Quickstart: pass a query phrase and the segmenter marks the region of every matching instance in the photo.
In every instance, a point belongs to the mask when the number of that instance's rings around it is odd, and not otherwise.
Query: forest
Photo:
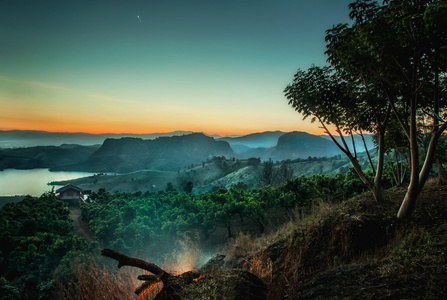
[[[90,255],[97,256],[101,248],[109,248],[129,254],[140,253],[160,263],[171,257],[184,237],[197,235],[199,244],[207,242],[218,228],[225,228],[220,242],[224,243],[240,234],[242,224],[248,225],[249,230],[245,232],[260,235],[272,229],[272,224],[267,223],[267,213],[273,209],[279,209],[285,214],[293,208],[299,208],[305,212],[314,204],[320,201],[337,202],[365,191],[363,185],[352,171],[345,174],[332,177],[321,175],[295,178],[278,187],[267,186],[259,189],[245,190],[243,186],[237,185],[229,189],[217,188],[210,192],[201,194],[179,193],[168,184],[166,190],[158,193],[110,193],[104,190],[92,194],[81,207],[83,221],[88,223],[95,238],[94,242],[89,242],[84,238],[71,233],[73,225],[69,214],[70,210],[67,204],[58,199],[55,194],[47,193],[36,199],[29,197],[18,203],[10,203],[3,206],[0,212],[1,243],[1,291],[4,299],[28,299],[35,295],[39,295],[39,299],[51,299],[57,282],[71,282],[70,273],[71,264]],[[209,251],[216,251],[210,247]]]

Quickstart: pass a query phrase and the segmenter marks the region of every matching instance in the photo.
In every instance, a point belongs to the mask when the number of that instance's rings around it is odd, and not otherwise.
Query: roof
[[[58,193],[60,193],[70,189],[75,190],[80,192],[84,192],[83,191],[82,189],[71,184],[68,184],[64,186],[63,187],[58,189],[58,190],[55,191]]]

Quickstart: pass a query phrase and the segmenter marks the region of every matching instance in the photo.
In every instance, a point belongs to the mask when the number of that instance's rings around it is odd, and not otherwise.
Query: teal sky
[[[348,23],[348,4],[353,1],[338,0],[220,1],[208,0],[124,1],[0,0],[0,129],[33,129],[37,130],[102,133],[107,132],[147,133],[180,130],[202,131],[211,134],[243,134],[268,130],[320,132],[317,125],[304,121],[288,104],[282,92],[298,68],[306,69],[313,64],[325,65],[325,31],[338,23]]]

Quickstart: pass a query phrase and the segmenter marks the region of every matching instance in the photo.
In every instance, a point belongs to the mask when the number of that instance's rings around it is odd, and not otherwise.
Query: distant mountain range
[[[233,157],[242,159],[254,157],[263,160],[273,159],[275,161],[300,158],[332,156],[342,153],[327,136],[319,136],[301,132],[292,132],[286,133],[280,131],[257,133],[239,137],[211,137],[201,133],[191,133],[175,132],[168,134],[159,134],[147,135],[152,139],[145,139],[138,137],[123,137],[119,135],[100,141],[105,135],[76,134],[21,131],[0,131],[0,145],[12,145],[21,141],[21,147],[37,143],[49,143],[53,141],[71,141],[78,145],[42,146],[10,149],[4,146],[0,150],[0,169],[13,168],[27,169],[36,168],[49,168],[55,171],[63,171],[116,172],[120,173],[131,172],[139,170],[155,170],[176,171],[190,165],[201,163],[215,156]],[[354,140],[358,151],[363,153],[364,149],[363,143],[360,137],[356,136]],[[366,143],[369,149],[373,149],[372,136],[366,134]],[[84,146],[89,142],[97,145]]]
[[[100,134],[78,133],[54,132],[23,130],[16,130],[4,131],[0,130],[0,148],[24,147],[41,146],[58,146],[64,144],[91,145],[101,145],[106,139],[111,138],[117,139],[124,137],[135,137],[145,139],[154,139],[160,137],[178,136],[181,135],[190,134],[193,132],[187,131],[178,131],[167,133],[139,134]]]

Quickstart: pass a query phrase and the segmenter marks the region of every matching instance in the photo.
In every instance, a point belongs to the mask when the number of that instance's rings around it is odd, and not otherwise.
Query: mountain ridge
[[[63,144],[59,146],[43,146],[19,148],[0,148],[0,170],[10,168],[30,169],[35,168],[49,168],[53,171],[130,172],[141,170],[163,170],[176,171],[190,165],[201,163],[214,156],[232,157],[239,159],[257,158],[264,162],[270,159],[278,161],[338,155],[342,153],[329,138],[298,131],[290,132],[268,131],[239,137],[214,138],[202,133],[193,133],[170,136],[161,136],[147,140],[137,137],[106,138],[102,143],[91,146],[85,146],[74,144]],[[372,144],[372,135],[367,135],[367,143]],[[355,137],[356,143],[362,143],[360,137]],[[357,149],[364,149],[363,145],[358,144]]]
[[[117,139],[106,139],[101,147],[94,152],[88,159],[80,163],[53,168],[52,170],[77,171],[81,170],[85,171],[102,172],[118,172],[122,173],[140,170],[164,170],[175,171],[189,165],[198,163],[214,156],[222,156],[229,157],[234,154],[229,144],[223,141],[218,141],[201,133],[193,133],[188,135],[168,137],[159,137],[153,140],[144,140],[140,138],[128,137]]]
[[[55,132],[32,130],[0,130],[0,148],[9,148],[41,146],[56,146],[64,144],[76,144],[85,146],[88,145],[102,144],[106,138],[136,137],[146,139],[154,139],[158,137],[169,136],[175,136],[193,133],[192,131],[176,131],[164,133],[135,134],[129,133],[122,133],[118,134],[112,133],[104,133],[96,134],[80,132],[73,133],[69,132]]]

